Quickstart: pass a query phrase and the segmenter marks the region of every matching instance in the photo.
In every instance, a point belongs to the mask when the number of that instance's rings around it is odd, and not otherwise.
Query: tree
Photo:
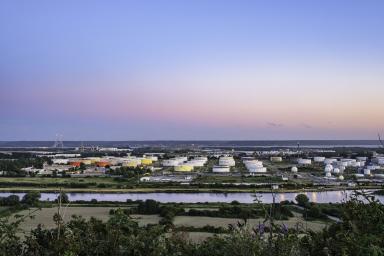
[[[303,207],[307,207],[307,206],[309,202],[309,198],[304,194],[300,194],[296,196],[295,200],[297,201],[298,205]]]
[[[60,192],[58,197],[55,201],[55,202],[59,202],[60,198],[61,199],[61,203],[64,204],[65,204],[69,203],[69,199],[67,194],[64,192]]]
[[[21,202],[29,206],[38,206],[39,204],[39,200],[41,197],[41,196],[40,192],[36,191],[33,191],[26,193],[23,197]]]
[[[319,207],[315,205],[311,206],[307,214],[308,217],[313,218],[320,218],[324,216],[321,211]]]

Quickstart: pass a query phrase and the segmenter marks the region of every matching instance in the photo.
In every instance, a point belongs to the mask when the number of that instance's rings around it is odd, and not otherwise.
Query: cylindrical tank
[[[331,164],[337,161],[337,159],[329,158],[324,160],[324,164]]]
[[[144,165],[151,165],[152,163],[152,159],[151,159],[143,158],[145,159],[141,159],[141,164]]]
[[[176,172],[189,172],[193,170],[193,166],[189,165],[178,165],[180,166],[175,166],[174,169]]]
[[[228,166],[213,166],[212,171],[215,173],[226,173],[230,172],[230,167]]]
[[[324,172],[327,173],[331,173],[333,169],[333,166],[329,164],[327,164],[324,169]]]
[[[295,166],[294,166],[291,168],[291,172],[296,173],[298,172],[298,168]]]
[[[249,168],[248,171],[251,173],[265,173],[267,172],[267,168],[265,167],[251,167],[253,168]]]
[[[310,165],[312,163],[311,159],[305,159],[301,158],[297,160],[298,164],[303,165]]]
[[[219,161],[219,165],[224,166],[235,166],[235,159],[234,161],[233,157],[220,157]]]
[[[282,162],[283,158],[282,160],[282,157],[278,156],[272,156],[271,158],[270,156],[270,161],[273,162]]]
[[[325,161],[325,157],[316,156],[318,157],[314,157],[314,162],[324,162]]]

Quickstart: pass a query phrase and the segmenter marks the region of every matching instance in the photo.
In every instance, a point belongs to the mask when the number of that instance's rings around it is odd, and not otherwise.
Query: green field
[[[191,216],[176,216],[173,222],[176,227],[184,226],[185,227],[192,226],[196,228],[201,228],[208,225],[216,227],[222,227],[226,228],[230,224],[236,225],[237,222],[242,220],[235,218],[221,218],[213,217]],[[27,218],[21,226],[24,232],[28,232],[40,224],[47,228],[54,228],[55,224],[53,220],[53,216],[57,211],[57,207],[51,208],[43,208],[40,210],[35,211],[36,209],[25,210],[18,213],[18,215],[27,215],[33,211],[33,218]],[[62,209],[62,214],[65,222],[69,221],[72,215],[82,216],[86,218],[94,217],[103,221],[107,221],[110,217],[109,213],[110,209],[116,209],[116,207],[69,207]],[[304,221],[301,214],[295,213],[295,217],[290,218],[289,220],[282,221],[276,220],[277,224],[284,224],[291,228],[296,228],[298,223],[301,228],[306,228],[316,231],[323,229],[330,222],[318,221],[312,221],[308,222]],[[149,224],[158,224],[161,219],[161,217],[157,215],[141,215],[138,214],[130,216],[138,222],[140,226],[145,226]],[[191,239],[195,241],[198,241],[212,235],[212,234],[204,232],[188,232]],[[247,223],[251,226],[257,225],[263,222],[263,219],[259,218],[257,219],[249,219]]]

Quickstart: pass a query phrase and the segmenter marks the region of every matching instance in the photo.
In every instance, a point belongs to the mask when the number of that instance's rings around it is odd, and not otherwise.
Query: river
[[[124,202],[128,199],[135,200],[142,200],[151,199],[165,203],[169,202],[182,203],[193,203],[216,202],[222,202],[229,203],[235,200],[241,203],[253,203],[255,198],[255,193],[67,193],[70,201],[75,201],[79,200],[90,201],[93,199],[100,201],[113,201]],[[301,192],[302,194],[306,194],[312,202],[321,203],[339,203],[346,200],[353,192],[349,190],[347,191],[335,191],[313,192]],[[286,200],[293,201],[299,193],[294,193],[287,192],[283,193],[275,193],[275,201],[278,202]],[[272,193],[256,193],[262,203],[270,203],[273,201],[273,197]],[[57,198],[57,193],[41,193],[41,200],[47,200],[52,201]],[[17,195],[21,198],[25,193],[15,193],[1,192],[0,197],[6,197],[10,195]],[[384,203],[384,196],[375,196],[383,203]]]

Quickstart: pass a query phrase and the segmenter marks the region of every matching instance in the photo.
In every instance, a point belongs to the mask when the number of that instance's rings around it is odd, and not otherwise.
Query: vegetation
[[[75,215],[69,222],[59,225],[55,228],[47,229],[40,226],[35,229],[22,240],[17,234],[22,220],[10,222],[3,218],[0,219],[0,255],[37,255],[141,255],[152,256],[169,255],[188,255],[215,256],[282,255],[294,256],[309,255],[319,256],[334,255],[384,255],[384,206],[372,197],[357,195],[341,206],[342,217],[340,222],[331,225],[320,232],[288,229],[285,225],[263,223],[253,228],[241,222],[228,228],[225,235],[211,237],[200,243],[194,243],[186,239],[181,233],[191,228],[170,229],[164,225],[153,225],[141,227],[131,217],[119,209],[105,222],[92,218],[88,220]],[[211,227],[205,227],[198,230],[221,231]],[[154,206],[151,210],[157,207],[151,202],[146,206]]]

